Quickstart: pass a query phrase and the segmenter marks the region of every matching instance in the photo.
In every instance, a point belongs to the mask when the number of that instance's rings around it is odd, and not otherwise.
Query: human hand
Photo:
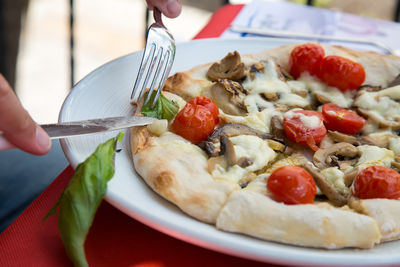
[[[14,92],[13,92],[5,78],[0,73],[0,130],[2,133],[2,137],[0,134],[0,150],[7,150],[16,147],[29,153],[39,155],[47,154],[51,147],[51,142],[46,132],[39,126],[35,123],[28,113],[22,106]]]
[[[180,0],[146,0],[149,9],[151,10],[155,7],[157,7],[166,17],[173,18],[177,17],[181,12],[181,5]]]

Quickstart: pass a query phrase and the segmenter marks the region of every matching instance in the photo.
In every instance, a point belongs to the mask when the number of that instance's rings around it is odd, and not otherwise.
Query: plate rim
[[[170,223],[165,220],[161,220],[146,210],[140,209],[134,209],[123,200],[119,196],[108,190],[106,195],[105,200],[125,214],[156,230],[183,241],[211,250],[230,255],[247,259],[269,263],[292,265],[322,266],[375,266],[378,264],[381,266],[393,266],[393,264],[400,264],[400,256],[386,258],[379,254],[373,254],[368,257],[368,262],[365,262],[365,254],[343,255],[327,254],[331,251],[338,251],[321,249],[321,255],[315,254],[320,252],[311,247],[309,252],[306,248],[283,244],[288,247],[286,253],[282,253],[282,247],[270,253],[263,252],[263,254],[255,253],[243,252],[229,244],[223,244],[217,240],[202,237],[194,232]],[[143,49],[138,51],[121,56],[105,63],[96,68],[75,84],[65,99],[60,110],[58,121],[63,123],[65,116],[65,111],[70,103],[75,90],[84,90],[81,85],[106,67],[111,66],[135,54],[143,53]],[[293,40],[277,38],[253,37],[247,37],[245,38],[207,38],[188,41],[177,44],[177,49],[181,46],[189,45],[195,43],[204,43],[209,44],[215,42],[249,42],[253,41],[262,42],[275,42],[277,46],[286,44],[303,42],[300,40]],[[68,161],[74,169],[79,164],[68,148],[68,144],[65,139],[61,139],[60,142],[62,149]],[[262,241],[272,244],[272,248],[275,243],[281,245],[281,243],[265,240]],[[220,231],[229,235],[243,235],[237,234]],[[281,255],[290,256],[283,259]],[[188,215],[192,220],[199,221]],[[278,257],[274,252],[279,252]],[[261,240],[253,237],[249,237],[254,239]],[[125,137],[129,137],[129,132]]]

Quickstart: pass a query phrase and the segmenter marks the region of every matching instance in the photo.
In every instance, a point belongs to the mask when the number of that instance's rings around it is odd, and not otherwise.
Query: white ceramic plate
[[[224,232],[217,230],[214,226],[200,222],[186,215],[176,207],[153,192],[135,172],[131,159],[128,132],[122,144],[122,151],[116,156],[116,171],[115,176],[109,184],[106,200],[126,214],[160,231],[177,238],[206,248],[250,259],[281,264],[315,266],[343,265],[354,266],[389,265],[400,265],[400,242],[388,242],[369,250],[353,249],[329,250],[298,247],[260,240],[243,235]],[[93,71],[75,86],[65,101],[59,117],[59,121],[70,121],[103,117],[127,115],[132,114],[132,108],[129,103],[129,99],[134,80],[136,76],[141,58],[142,52],[138,52],[117,59],[106,64]],[[238,39],[234,40],[218,39],[203,39],[177,45],[176,57],[172,73],[187,70],[197,65],[221,59],[227,53],[236,50],[242,53],[256,52],[290,43],[288,40],[265,39]],[[74,168],[96,149],[98,144],[116,135],[117,131],[104,134],[99,134],[62,140],[61,145],[68,160]]]

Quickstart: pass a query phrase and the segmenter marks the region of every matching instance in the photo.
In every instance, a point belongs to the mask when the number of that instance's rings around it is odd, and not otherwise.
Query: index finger
[[[40,155],[47,153],[50,150],[51,144],[49,137],[33,120],[28,113],[22,106],[17,97],[4,78],[0,73],[0,130],[5,138],[12,144],[21,149],[29,153]]]

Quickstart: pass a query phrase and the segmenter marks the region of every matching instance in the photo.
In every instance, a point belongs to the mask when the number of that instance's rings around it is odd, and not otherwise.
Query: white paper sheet
[[[255,0],[244,7],[232,23],[232,25],[236,25],[255,28],[261,28],[301,33],[306,33],[322,35],[361,39],[383,43],[394,49],[400,49],[400,23],[362,17],[351,14],[312,7],[281,1],[271,1]],[[253,37],[257,35],[234,32],[228,29],[223,33],[222,38],[228,38]],[[366,50],[373,50],[382,52],[382,50],[373,46],[355,45],[351,45],[347,43],[339,43],[351,47]],[[337,43],[331,41],[328,43]]]

